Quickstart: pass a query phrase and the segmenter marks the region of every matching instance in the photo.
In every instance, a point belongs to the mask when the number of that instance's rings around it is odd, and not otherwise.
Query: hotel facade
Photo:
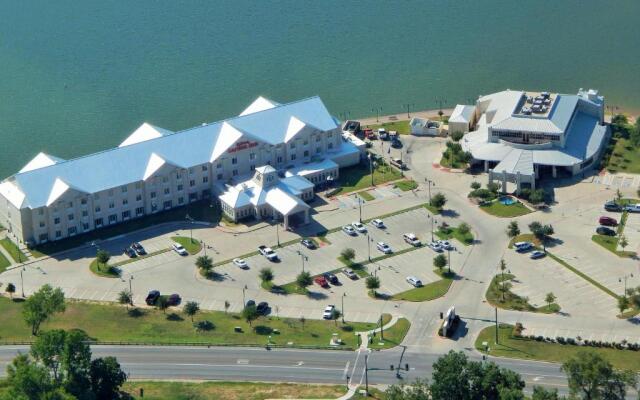
[[[282,105],[260,97],[237,117],[174,132],[144,123],[116,148],[67,161],[41,152],[18,172],[0,183],[0,222],[16,242],[32,245],[58,240],[178,207],[203,199],[219,201],[223,212],[234,221],[248,217],[282,220],[287,227],[290,223],[303,224],[309,221],[309,207],[306,202],[313,199],[315,186],[338,179],[339,169],[359,163],[364,150],[362,142],[341,131],[339,121],[332,117],[318,96]]]

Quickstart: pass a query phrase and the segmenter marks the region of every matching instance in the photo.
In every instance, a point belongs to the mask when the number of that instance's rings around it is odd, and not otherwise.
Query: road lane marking
[[[350,361],[347,361],[347,362],[344,369],[342,377],[343,380],[346,379],[348,373],[348,369],[350,364]]]

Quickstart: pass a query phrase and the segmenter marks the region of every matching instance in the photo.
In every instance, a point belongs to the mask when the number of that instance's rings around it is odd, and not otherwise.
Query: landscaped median
[[[447,293],[452,283],[456,276],[455,272],[443,272],[437,270],[433,271],[443,279],[432,282],[420,287],[396,294],[391,297],[392,300],[401,300],[415,302],[420,302],[433,300],[443,296]]]
[[[469,227],[466,223],[462,223],[456,227],[446,226],[441,225],[435,233],[439,238],[444,240],[453,239],[453,238],[465,245],[469,245],[473,243],[474,237]]]
[[[592,237],[592,241],[613,253],[620,257],[627,257],[625,258],[635,257],[637,254],[633,251],[621,251],[617,250],[619,244],[624,232],[624,230],[628,216],[628,212],[624,211],[621,215],[619,223],[616,229],[616,236],[610,236],[598,234],[594,234]],[[626,237],[624,240],[626,241]]]
[[[8,238],[3,238],[5,239],[0,240],[0,245],[4,248],[14,261],[19,263],[24,262],[28,260],[27,256],[23,253],[15,243]]]
[[[179,236],[171,237],[171,240],[182,245],[189,254],[192,255],[196,254],[202,250],[202,244],[197,240],[189,237]]]
[[[401,344],[410,328],[411,324],[406,318],[398,318],[394,324],[387,329],[384,329],[382,333],[382,339],[380,336],[380,329],[376,330],[376,337],[374,337],[368,347],[375,350],[391,348]],[[383,319],[383,326],[387,323]]]
[[[627,344],[618,344],[621,349],[607,343],[586,341],[578,341],[574,339],[560,338],[529,337],[524,334],[518,337],[513,325],[500,324],[498,331],[499,344],[495,344],[495,326],[488,327],[482,330],[475,341],[475,348],[485,354],[483,342],[487,342],[489,349],[488,354],[498,357],[547,361],[561,363],[574,356],[580,351],[590,350],[596,352],[606,359],[616,368],[640,371],[640,352],[636,350],[631,350]]]
[[[523,204],[522,202],[518,201],[512,204],[504,204],[498,199],[480,205],[480,209],[492,215],[503,218],[512,218],[517,217],[531,213],[532,211]]]
[[[497,275],[493,278],[485,296],[487,300],[491,305],[502,309],[544,313],[555,313],[560,311],[560,306],[553,301],[545,306],[535,307],[529,303],[527,298],[522,297],[510,291],[511,283],[515,278],[514,274],[507,273]]]

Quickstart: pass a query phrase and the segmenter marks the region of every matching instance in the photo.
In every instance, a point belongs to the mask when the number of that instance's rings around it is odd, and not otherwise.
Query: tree
[[[557,389],[549,390],[539,386],[534,386],[532,395],[531,400],[560,400]]]
[[[304,290],[306,287],[310,286],[313,282],[312,278],[309,272],[305,271],[306,272],[301,272],[296,278],[296,283],[299,288]]]
[[[110,259],[110,253],[107,251],[102,249],[98,249],[96,253],[96,260],[98,264],[98,270],[101,270],[101,266],[105,267]]]
[[[618,190],[617,188],[615,196],[617,204],[618,203],[620,203],[623,197],[623,195],[619,188]]]
[[[433,258],[433,266],[439,270],[441,273],[443,268],[447,265],[447,259],[445,255],[444,254],[440,254]]]
[[[630,304],[629,298],[626,295],[618,297],[618,300],[617,305],[619,310],[621,314],[628,308],[629,308]]]
[[[52,377],[54,384],[59,385],[61,384],[63,377],[63,371],[61,371],[62,355],[65,349],[66,331],[58,329],[43,332],[36,340],[31,347],[31,351],[30,352],[34,359],[41,363],[46,368],[50,371],[50,376]]]
[[[340,254],[342,258],[347,264],[351,264],[355,258],[355,250],[351,248],[346,248],[342,250]]]
[[[507,231],[507,233],[508,237],[513,238],[519,235],[520,231],[519,226],[517,221],[511,221],[508,226]]]
[[[89,374],[91,362],[91,352],[88,337],[83,331],[77,330],[67,331],[64,350],[62,354],[62,366],[66,373],[65,387],[68,392],[78,398],[87,398],[86,394],[90,391],[90,387]]]
[[[45,367],[37,364],[31,360],[27,354],[18,354],[7,367],[7,373],[6,384],[7,390],[4,399],[40,399],[49,398],[48,396],[55,388],[51,377]]]
[[[551,292],[550,292],[546,294],[545,299],[546,304],[547,302],[548,308],[549,309],[550,309],[552,302],[553,304],[556,300],[556,296]]]
[[[300,316],[299,320],[302,326],[302,330],[304,330],[306,319],[304,316]]]
[[[336,308],[334,308],[331,313],[331,319],[334,320],[334,323],[337,327],[337,321],[340,317],[342,314],[340,310]]]
[[[192,323],[193,322],[193,318],[200,309],[199,310],[199,305],[197,302],[193,301],[188,301],[185,305],[183,309],[184,313],[191,318]]]
[[[534,236],[543,244],[543,248],[546,253],[546,245],[551,236],[555,233],[552,225],[543,225],[539,222],[535,221],[529,224],[529,229]]]
[[[132,302],[133,297],[131,293],[127,290],[122,290],[118,295],[118,302],[121,304],[126,305],[128,311],[128,306],[133,303]]]
[[[454,142],[459,142],[462,138],[464,135],[464,133],[460,131],[453,131],[450,136]]]
[[[592,351],[580,351],[573,357],[568,360],[562,365],[561,369],[566,373],[571,394],[587,400],[608,399],[626,399],[626,394],[627,386],[636,387],[637,383],[637,378],[632,371],[618,371],[613,368],[611,364],[600,355]]]
[[[504,272],[507,268],[506,265],[506,261],[505,263],[504,259],[501,259],[499,263],[499,268],[501,272],[501,280],[503,283],[505,279],[504,276]]]
[[[623,234],[621,235],[620,236],[618,242],[619,246],[624,250],[629,244],[629,243],[625,235]]]
[[[244,308],[242,314],[244,319],[248,322],[251,327],[252,325],[252,321],[258,318],[259,314],[258,315],[257,309],[255,305],[250,305],[245,307]]]
[[[155,305],[158,310],[162,310],[165,315],[166,313],[166,311],[169,307],[169,302],[166,296],[160,296],[156,302],[156,304]]]
[[[412,385],[402,384],[391,385],[385,392],[385,400],[431,400],[430,390],[427,380],[417,379]]]
[[[535,204],[533,205],[538,204],[544,201],[545,195],[545,193],[543,189],[538,189],[531,191],[531,192],[528,199],[530,203]]]
[[[226,299],[224,305],[225,310],[225,314],[227,313],[230,306],[230,304]]]
[[[262,282],[271,282],[274,278],[274,274],[272,269],[270,268],[262,268],[259,272],[259,276]]]
[[[377,297],[377,289],[379,289],[380,285],[380,279],[376,276],[371,275],[366,278],[366,288],[372,291],[373,291],[374,298],[376,295]]]
[[[9,294],[11,299],[12,299],[13,294],[15,293],[16,289],[15,285],[12,283],[8,283],[5,289],[5,291]]]
[[[481,186],[480,182],[474,181],[473,181],[470,186],[472,190],[477,190],[481,188]]]
[[[497,194],[500,189],[500,184],[499,184],[495,182],[491,182],[486,184],[487,189],[495,195],[496,194]]]
[[[462,235],[467,235],[470,231],[470,226],[466,223],[462,222],[457,228],[458,232]]]
[[[93,360],[90,365],[89,377],[91,390],[97,399],[116,399],[120,398],[119,394],[120,388],[127,380],[127,375],[122,370],[118,362],[115,357],[106,357]]]
[[[447,201],[447,200],[444,194],[440,192],[438,192],[432,196],[430,203],[431,206],[437,208],[435,209],[441,210],[445,205]]]
[[[61,312],[65,311],[65,303],[64,294],[60,288],[53,289],[50,285],[46,284],[30,296],[25,302],[22,312],[26,323],[31,326],[32,335],[36,336],[39,331],[40,325],[55,313]]]
[[[213,263],[212,259],[208,256],[199,256],[196,260],[195,264],[199,270],[200,270],[203,275],[208,275],[208,274],[213,267]]]

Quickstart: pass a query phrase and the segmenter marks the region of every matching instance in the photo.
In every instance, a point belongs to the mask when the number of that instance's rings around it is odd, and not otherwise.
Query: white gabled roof
[[[161,128],[152,125],[145,122],[138,128],[119,145],[119,147],[127,146],[168,135],[174,133],[174,132]]]
[[[273,188],[268,191],[266,195],[266,202],[281,214],[286,216],[311,208],[305,202],[294,196],[279,188]]]
[[[475,106],[469,105],[465,105],[457,104],[449,119],[449,122],[469,123],[471,120],[475,111]]]
[[[18,209],[22,208],[25,197],[25,195],[12,181],[6,180],[0,184],[0,194],[8,200],[12,204]]]
[[[242,113],[238,115],[242,116],[269,109],[273,108],[279,105],[279,104],[261,96],[252,102]]]
[[[46,204],[46,206],[50,206],[52,204],[65,193],[68,189],[73,189],[80,192],[85,192],[78,188],[71,186],[62,180],[58,178],[56,178],[48,197]]]
[[[19,173],[31,171],[37,169],[42,168],[53,165],[64,160],[60,158],[46,154],[47,153],[40,152],[19,171]]]
[[[284,138],[284,142],[287,143],[292,139],[304,128],[305,128],[306,124],[294,116],[292,116],[289,121],[289,124],[287,128],[286,134]]]

